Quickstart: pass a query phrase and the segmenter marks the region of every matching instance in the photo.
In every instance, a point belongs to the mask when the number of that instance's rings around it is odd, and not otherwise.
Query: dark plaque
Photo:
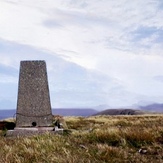
[[[18,93],[17,109],[16,118],[16,127],[20,127],[51,126],[52,124],[52,114],[50,100],[48,82],[47,76],[46,65],[45,61],[21,61],[20,66],[19,84]]]

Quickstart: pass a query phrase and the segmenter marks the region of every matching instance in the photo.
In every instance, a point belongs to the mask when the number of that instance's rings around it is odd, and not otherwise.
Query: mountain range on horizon
[[[140,114],[144,112],[163,113],[163,104],[159,103],[155,103],[148,105],[144,106],[140,106],[137,108],[127,108],[123,107],[119,108],[111,108],[107,105],[100,105],[96,107],[92,108],[54,108],[53,107],[52,112],[54,115],[69,116],[86,116],[97,115],[101,112],[102,114],[115,115],[119,115],[123,114],[132,115],[136,113],[136,114],[140,113]],[[11,117],[16,117],[16,109],[10,109],[6,110],[0,110],[0,119]]]
[[[161,112],[162,114],[163,110],[163,104],[161,103],[155,103],[148,105],[144,106],[140,106],[139,110],[140,109],[145,111],[156,112]]]
[[[163,103],[150,103],[152,104],[144,105],[138,105],[138,104],[136,105],[124,107],[112,107],[108,105],[105,104],[94,107],[95,110],[99,111],[103,111],[109,109],[130,109],[146,111],[153,112],[163,112]]]

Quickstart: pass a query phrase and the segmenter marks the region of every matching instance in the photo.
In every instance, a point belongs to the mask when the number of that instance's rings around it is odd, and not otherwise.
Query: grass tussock
[[[163,115],[142,115],[140,116],[104,116],[86,117],[88,118],[80,117],[65,117],[64,119],[66,122],[68,128],[72,131],[70,134],[58,135],[54,135],[47,133],[41,135],[37,135],[29,137],[14,137],[10,138],[1,136],[0,139],[0,163],[42,163],[104,163],[113,162],[119,163],[123,162],[127,163],[132,162],[136,163],[141,162],[154,162],[158,163],[163,162]]]

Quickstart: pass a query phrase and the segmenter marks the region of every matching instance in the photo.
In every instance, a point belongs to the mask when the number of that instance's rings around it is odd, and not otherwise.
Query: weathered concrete
[[[21,61],[20,68],[19,82],[18,95],[17,107],[16,118],[16,127],[32,127],[45,126],[47,127],[52,125],[52,114],[50,100],[48,83],[46,65],[45,61]]]
[[[54,127],[37,127],[31,128],[33,127],[29,128],[29,127],[27,128],[16,128],[13,130],[8,130],[5,136],[10,137],[16,137],[29,136],[38,135],[47,133],[54,134],[63,134],[64,130],[62,129],[57,129],[56,131]]]

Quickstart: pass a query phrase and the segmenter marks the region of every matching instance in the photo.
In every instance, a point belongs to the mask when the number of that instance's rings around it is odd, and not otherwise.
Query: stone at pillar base
[[[7,137],[17,137],[26,136],[30,136],[42,134],[46,133],[57,134],[55,133],[62,134],[63,134],[63,129],[60,129],[52,127],[35,127],[31,128],[16,128],[13,130],[8,130],[6,134]]]

